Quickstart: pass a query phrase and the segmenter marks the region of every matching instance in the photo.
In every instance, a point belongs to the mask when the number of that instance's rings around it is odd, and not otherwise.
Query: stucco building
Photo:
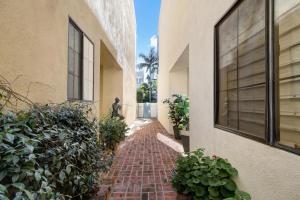
[[[300,164],[299,147],[300,143],[299,110],[299,67],[300,53],[299,48],[300,0],[294,0],[187,0],[162,0],[159,24],[159,30],[160,42],[159,47],[160,69],[158,80],[158,119],[171,133],[172,131],[167,115],[168,109],[166,105],[162,104],[162,100],[175,93],[188,95],[190,99],[190,145],[192,150],[204,147],[209,155],[215,154],[228,159],[239,171],[238,183],[241,188],[251,194],[254,200],[300,200]]]
[[[23,1],[11,0],[9,1],[0,1],[0,22],[1,26],[0,33],[0,74],[10,81],[14,90],[26,96],[34,102],[43,103],[59,103],[69,100],[75,100],[89,102],[94,105],[94,111],[97,117],[108,112],[116,95],[121,99],[123,106],[123,112],[128,122],[134,121],[136,113],[136,100],[135,58],[136,24],[133,0],[105,0],[101,1],[89,0],[65,0],[61,1],[43,0],[29,0]]]

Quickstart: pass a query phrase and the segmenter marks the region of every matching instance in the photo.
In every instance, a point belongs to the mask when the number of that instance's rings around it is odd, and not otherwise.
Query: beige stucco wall
[[[123,70],[119,65],[111,54],[108,50],[106,46],[102,43],[101,46],[101,60],[100,64],[101,68],[101,73],[100,71],[101,76],[100,81],[101,79],[100,88],[100,114],[103,116],[109,115],[112,111],[112,102],[114,102],[116,97],[118,97],[121,101],[122,104],[123,100]],[[123,113],[125,114],[126,109]]]
[[[14,89],[24,95],[26,95],[35,102],[44,103],[52,102],[57,103],[64,102],[67,98],[67,73],[68,51],[68,25],[69,17],[71,17],[79,27],[91,40],[94,44],[95,53],[94,84],[94,100],[95,112],[99,117],[100,97],[100,49],[101,41],[107,46],[109,50],[123,70],[123,91],[124,95],[123,100],[127,107],[128,111],[126,116],[129,123],[135,119],[135,43],[136,39],[135,28],[136,26],[134,8],[132,0],[104,0],[100,1],[94,0],[26,0],[22,1],[16,0],[11,0],[7,1],[0,1],[0,74],[11,81]]]
[[[171,87],[168,83],[170,70],[187,45],[189,45],[189,95],[191,103],[191,120],[190,127],[191,135],[190,140],[192,149],[196,149],[200,147],[204,147],[209,155],[213,153],[226,158],[239,170],[238,184],[241,188],[251,193],[254,200],[296,200],[300,199],[300,156],[284,151],[214,128],[213,123],[213,95],[214,39],[214,26],[229,7],[233,4],[234,0],[162,0],[159,28],[160,45],[159,43],[160,71],[158,82],[158,118],[166,128],[169,128],[169,123],[167,117],[167,107],[161,103],[161,100],[169,96]]]

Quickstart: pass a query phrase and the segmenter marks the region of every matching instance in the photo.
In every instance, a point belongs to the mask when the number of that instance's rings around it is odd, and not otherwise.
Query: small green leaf
[[[198,177],[199,176],[203,173],[199,170],[192,172],[194,176]]]
[[[228,177],[229,176],[227,172],[223,170],[219,171],[218,177],[219,176],[222,178]]]
[[[12,145],[14,142],[15,136],[14,135],[10,133],[6,133],[6,137],[7,141],[11,143]]]
[[[62,171],[59,173],[59,177],[62,182],[63,182],[65,178],[65,174],[64,171]]]
[[[41,174],[37,171],[36,170],[34,175],[37,182],[39,182],[41,179]]]
[[[12,133],[19,132],[22,130],[18,128],[11,128],[13,129],[9,129],[8,132],[8,133]]]
[[[35,163],[33,161],[29,161],[27,162],[26,162],[24,166],[23,165],[22,169],[33,171],[35,170],[34,165],[35,167]]]
[[[0,181],[2,181],[5,177],[7,175],[7,171],[3,170],[4,171],[0,171]]]
[[[227,190],[231,191],[235,191],[236,190],[236,186],[235,182],[230,179],[229,178],[224,186]]]
[[[26,147],[30,153],[33,153],[34,149],[35,148],[31,145],[26,144]]]
[[[87,144],[83,143],[82,142],[81,147],[83,150],[86,150],[86,145]]]
[[[227,198],[232,197],[236,194],[232,191],[230,191],[223,187],[222,188],[221,186],[220,191],[224,198]]]
[[[44,172],[46,176],[51,176],[52,174],[49,170],[45,170],[45,172]]]
[[[240,200],[251,200],[251,198],[250,194],[246,193],[247,192],[237,190],[235,194],[236,194],[236,198]]]
[[[9,200],[9,198],[8,197],[3,195],[0,193],[0,199],[3,200]]]
[[[12,186],[22,191],[24,190],[25,186],[23,183],[13,183]]]
[[[12,159],[14,165],[16,165],[18,163],[19,159],[19,157],[17,156],[13,156]]]
[[[35,154],[30,154],[29,156],[29,160],[32,160],[36,158]]]
[[[230,167],[232,168],[227,169],[227,172],[233,177],[237,176],[238,175],[238,171],[234,168]]]
[[[201,181],[200,180],[199,178],[193,178],[192,181],[193,179],[193,183],[197,184]]]
[[[7,193],[7,189],[6,186],[5,186],[1,184],[0,185],[0,193],[4,194]]]
[[[66,173],[69,175],[71,172],[71,165],[68,165],[66,168]]]
[[[208,189],[210,196],[214,197],[218,197],[219,196],[219,192],[217,188],[213,187],[208,187]]]
[[[196,196],[199,197],[201,197],[205,195],[205,191],[204,187],[200,186],[198,187],[196,187],[196,191],[194,192],[196,192]]]
[[[19,174],[16,174],[12,176],[12,181],[13,183],[17,182],[19,178]]]
[[[24,189],[23,191],[24,191],[27,196],[29,200],[34,200],[34,198],[33,194],[29,191]]]
[[[56,165],[57,168],[60,168],[61,166],[61,162],[59,161]]]

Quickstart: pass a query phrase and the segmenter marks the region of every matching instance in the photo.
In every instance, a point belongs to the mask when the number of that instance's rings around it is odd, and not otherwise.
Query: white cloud
[[[157,35],[153,35],[150,39],[150,46],[155,48],[156,49],[157,49],[158,43],[158,39]]]

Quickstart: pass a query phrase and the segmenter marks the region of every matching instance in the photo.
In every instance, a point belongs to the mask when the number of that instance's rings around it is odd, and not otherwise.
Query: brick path
[[[120,199],[137,200],[166,200],[185,199],[176,193],[170,182],[171,178],[171,171],[174,167],[174,163],[176,158],[179,154],[164,144],[157,140],[156,133],[161,133],[166,134],[166,131],[159,122],[154,121],[139,130],[129,138],[126,141],[120,148],[116,156],[111,169],[108,175],[108,177],[114,180],[111,189],[110,200]]]

